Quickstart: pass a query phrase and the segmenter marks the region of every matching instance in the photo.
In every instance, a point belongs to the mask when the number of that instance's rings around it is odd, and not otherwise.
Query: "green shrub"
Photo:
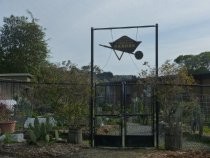
[[[52,131],[52,126],[49,122],[49,119],[46,119],[46,123],[39,123],[39,121],[37,117],[36,117],[34,121],[34,128],[30,123],[28,131],[29,138],[28,142],[32,144],[36,144],[40,141],[47,143],[51,142],[50,141],[50,134]]]

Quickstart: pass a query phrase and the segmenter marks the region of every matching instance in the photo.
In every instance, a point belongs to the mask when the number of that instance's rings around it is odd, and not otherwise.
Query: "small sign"
[[[108,43],[110,44],[112,49],[120,51],[129,53],[133,53],[138,46],[141,42],[142,41],[136,41],[127,36],[123,36],[113,42]]]
[[[124,53],[127,53],[134,54],[137,60],[138,58],[138,60],[142,59],[143,55],[144,54],[140,51],[138,51],[134,53],[134,52],[138,46],[141,42],[142,41],[136,41],[127,36],[123,36],[113,42],[109,42],[110,46],[99,44],[99,45],[113,50],[115,54],[118,59],[118,60],[122,60],[121,59]],[[121,55],[118,55],[116,51],[120,51],[121,53]]]

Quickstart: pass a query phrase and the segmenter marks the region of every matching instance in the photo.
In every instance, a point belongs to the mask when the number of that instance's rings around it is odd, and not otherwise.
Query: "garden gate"
[[[153,94],[151,88],[138,84],[131,84],[123,82],[121,83],[107,83],[99,84],[95,85],[95,95],[93,113],[93,141],[95,146],[123,147],[154,147],[154,111]]]

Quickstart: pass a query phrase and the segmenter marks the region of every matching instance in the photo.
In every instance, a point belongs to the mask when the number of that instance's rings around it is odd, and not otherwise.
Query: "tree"
[[[203,52],[197,55],[181,55],[177,57],[174,61],[179,64],[182,65],[186,66],[189,72],[192,73],[203,73],[210,72],[210,52]]]
[[[194,107],[198,106],[194,99],[192,93],[191,86],[195,83],[193,78],[188,72],[185,66],[181,66],[167,61],[159,68],[159,76],[157,79],[155,76],[155,69],[151,69],[146,71],[142,71],[141,75],[144,79],[144,86],[154,87],[154,93],[160,107],[160,119],[165,125],[165,145],[166,149],[177,149],[181,147],[182,126],[190,116]]]
[[[4,17],[3,21],[4,23],[0,30],[0,73],[30,73],[34,75],[38,74],[40,68],[43,64],[47,62],[48,53],[47,44],[45,39],[45,35],[44,30],[37,22],[33,17],[30,22],[27,17],[21,16],[15,16],[11,15],[10,17]]]
[[[70,125],[74,124],[75,126],[85,122],[86,118],[88,115],[88,109],[90,93],[89,74],[85,73],[68,60],[67,62],[63,61],[62,64],[48,64],[44,67],[42,67],[40,75],[38,78],[39,84],[35,84],[33,88],[32,101],[34,100],[37,102],[33,102],[34,106],[37,108],[37,112],[47,112],[54,113],[57,118],[58,122],[63,125]]]
[[[93,67],[93,73],[95,74],[99,74],[103,72],[103,71],[99,66],[95,65]],[[91,70],[91,65],[90,64],[88,65],[82,66],[81,69],[85,72],[90,72]]]

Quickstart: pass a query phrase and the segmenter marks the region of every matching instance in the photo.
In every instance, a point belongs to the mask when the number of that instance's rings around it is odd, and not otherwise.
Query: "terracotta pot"
[[[4,122],[0,122],[0,129],[1,133],[14,133],[15,131],[16,121],[6,121]]]

